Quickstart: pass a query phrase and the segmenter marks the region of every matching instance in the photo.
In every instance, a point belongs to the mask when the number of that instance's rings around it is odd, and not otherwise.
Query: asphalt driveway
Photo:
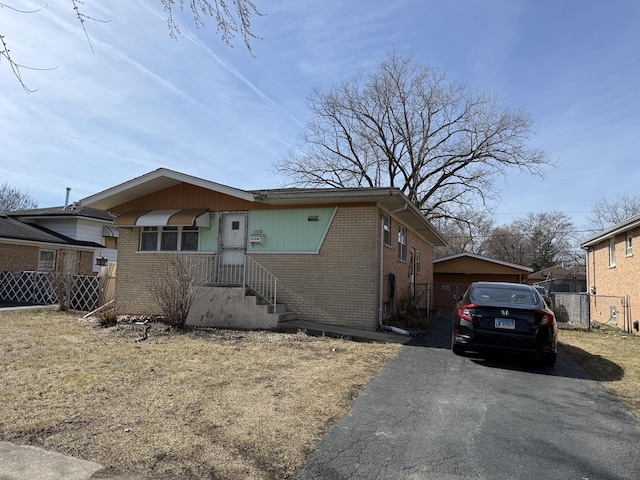
[[[628,480],[640,478],[640,425],[616,398],[609,394],[598,382],[592,381],[570,357],[561,351],[556,365],[551,368],[540,367],[534,358],[517,356],[494,356],[489,359],[478,355],[454,356],[450,350],[450,329],[448,320],[434,323],[428,335],[406,347],[363,392],[349,414],[338,421],[322,440],[298,479],[402,479],[467,480],[471,479],[504,480],[522,479]]]

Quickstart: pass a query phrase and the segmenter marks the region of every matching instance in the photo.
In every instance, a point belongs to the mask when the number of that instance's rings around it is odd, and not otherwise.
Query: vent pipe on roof
[[[66,187],[66,196],[64,208],[67,209],[69,205],[70,192],[71,188],[70,187]]]

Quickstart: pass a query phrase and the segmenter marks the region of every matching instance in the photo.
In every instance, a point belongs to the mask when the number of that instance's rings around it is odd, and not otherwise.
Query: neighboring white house
[[[92,208],[82,207],[75,203],[62,207],[41,208],[17,211],[5,212],[5,215],[25,223],[43,228],[49,231],[80,242],[89,242],[102,246],[93,250],[92,272],[98,272],[103,264],[117,261],[117,247],[118,229],[112,225],[115,216],[107,212]]]

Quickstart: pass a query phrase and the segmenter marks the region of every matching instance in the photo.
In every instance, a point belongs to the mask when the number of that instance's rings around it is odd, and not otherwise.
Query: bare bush
[[[164,322],[176,328],[183,328],[185,324],[190,310],[194,302],[198,287],[196,282],[193,268],[189,266],[182,255],[176,254],[163,256],[167,260],[159,267],[154,268],[148,272],[147,277],[148,287],[153,297],[158,303],[164,315]]]
[[[425,312],[418,306],[424,303],[424,293],[418,292],[413,294],[409,291],[402,291],[398,298],[394,299],[390,305],[389,318],[386,323],[391,323],[395,326],[410,329],[424,329],[428,324],[429,319]]]
[[[66,311],[70,309],[71,305],[74,277],[77,271],[77,262],[78,258],[76,252],[62,250],[58,250],[54,267],[48,274],[50,285],[54,292],[61,311]]]
[[[116,325],[121,312],[118,306],[115,302],[111,302],[104,305],[93,313],[93,315],[101,326],[106,327]]]

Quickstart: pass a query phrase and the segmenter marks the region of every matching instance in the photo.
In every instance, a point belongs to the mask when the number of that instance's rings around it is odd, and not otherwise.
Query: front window
[[[162,228],[161,239],[161,245],[160,250],[165,251],[178,251],[178,227],[172,226],[167,226]]]
[[[145,251],[154,251],[158,249],[158,227],[143,227],[141,237],[140,250]]]
[[[400,224],[398,234],[398,256],[399,260],[403,261],[407,261],[407,246],[406,239],[407,233],[406,228]]]
[[[199,246],[199,231],[198,227],[182,227],[181,244],[181,251],[197,251]]]
[[[632,234],[628,234],[626,240],[626,256],[632,256],[633,254],[633,236]]]
[[[609,242],[609,266],[611,267],[615,267],[616,265],[615,250],[615,239],[611,239]]]
[[[190,226],[181,227],[175,226],[165,226],[163,227],[143,227],[141,235],[140,246],[140,251],[197,251],[199,246],[199,228]]]

